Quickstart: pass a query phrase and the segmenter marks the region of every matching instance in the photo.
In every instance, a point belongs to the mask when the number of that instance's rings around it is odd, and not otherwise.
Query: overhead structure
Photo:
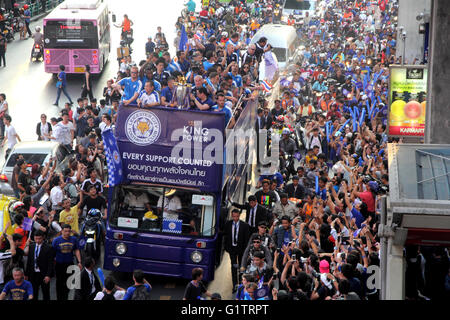
[[[389,178],[390,190],[386,208],[382,214],[379,235],[382,239],[381,268],[382,298],[390,300],[404,299],[404,271],[405,265],[403,255],[403,247],[410,244],[446,246],[450,245],[450,145],[396,144],[388,144]]]

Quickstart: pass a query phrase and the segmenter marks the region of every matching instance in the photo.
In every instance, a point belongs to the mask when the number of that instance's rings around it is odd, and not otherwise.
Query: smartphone
[[[292,254],[291,258],[292,258],[293,261],[296,261],[296,254]]]

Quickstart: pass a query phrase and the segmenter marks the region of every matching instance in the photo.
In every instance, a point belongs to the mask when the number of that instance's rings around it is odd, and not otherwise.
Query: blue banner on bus
[[[180,186],[195,188],[205,191],[219,191],[222,182],[223,168],[224,132],[225,120],[224,113],[214,112],[191,111],[158,107],[147,109],[120,105],[117,119],[116,134],[123,165],[124,180],[131,182],[138,182]]]

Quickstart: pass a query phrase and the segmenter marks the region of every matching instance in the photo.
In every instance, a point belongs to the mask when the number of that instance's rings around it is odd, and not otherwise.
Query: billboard
[[[424,137],[425,125],[427,86],[427,69],[423,66],[400,66],[392,65],[390,69],[389,104],[389,110],[388,132],[389,136],[400,137]]]
[[[192,111],[155,107],[148,109],[120,105],[118,113],[118,119],[115,133],[123,167],[123,176],[125,181],[169,185],[193,188],[211,192],[221,189],[223,169],[223,146],[225,118],[224,113],[214,112]]]

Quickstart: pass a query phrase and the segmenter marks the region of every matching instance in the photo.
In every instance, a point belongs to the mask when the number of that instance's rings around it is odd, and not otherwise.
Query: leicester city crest
[[[135,111],[129,115],[125,123],[125,132],[128,139],[135,144],[140,146],[144,146],[152,144],[159,138],[161,130],[161,124],[157,116],[153,112],[147,111]]]

